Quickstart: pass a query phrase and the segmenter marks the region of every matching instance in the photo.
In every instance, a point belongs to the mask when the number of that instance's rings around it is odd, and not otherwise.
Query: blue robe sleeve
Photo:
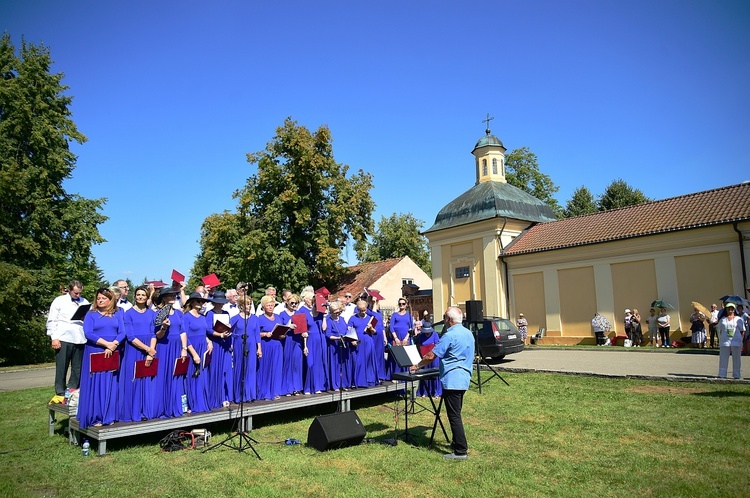
[[[83,326],[84,334],[87,340],[92,343],[96,344],[100,337],[100,336],[94,333],[95,317],[95,312],[89,312],[84,316]]]

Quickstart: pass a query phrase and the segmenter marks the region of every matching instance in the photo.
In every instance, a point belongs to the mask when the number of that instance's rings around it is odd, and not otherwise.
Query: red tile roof
[[[399,258],[393,258],[377,262],[363,263],[346,268],[346,272],[340,280],[339,287],[331,294],[341,295],[349,291],[354,296],[363,292],[365,287],[370,287],[399,263],[404,257]]]
[[[750,181],[744,183],[637,205],[566,219],[535,225],[519,236],[505,249],[503,256],[509,256],[553,250],[695,228],[750,220]]]

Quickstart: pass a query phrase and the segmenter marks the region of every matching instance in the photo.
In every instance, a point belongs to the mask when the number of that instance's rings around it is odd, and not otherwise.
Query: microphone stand
[[[245,391],[245,378],[247,359],[249,355],[247,344],[248,333],[247,328],[249,313],[246,303],[243,308],[244,328],[242,336],[242,346],[241,364],[239,415],[237,419],[236,432],[227,437],[222,441],[212,446],[205,449],[202,453],[209,451],[219,446],[224,446],[236,450],[241,453],[247,449],[251,449],[258,459],[262,460],[252,443],[258,444],[258,442],[250,436],[246,426],[247,421],[244,415]]]

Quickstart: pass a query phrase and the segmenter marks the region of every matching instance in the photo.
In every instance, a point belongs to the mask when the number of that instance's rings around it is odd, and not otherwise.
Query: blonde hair
[[[275,298],[273,296],[265,295],[261,298],[260,305],[263,306],[269,302],[275,302]]]

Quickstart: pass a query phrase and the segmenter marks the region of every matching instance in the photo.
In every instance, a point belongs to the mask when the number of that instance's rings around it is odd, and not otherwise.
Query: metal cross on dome
[[[490,115],[491,114],[487,113],[487,117],[484,121],[483,119],[482,122],[487,124],[486,133],[488,136],[491,132],[490,131],[489,122],[492,120],[494,120],[494,117],[490,117]]]

